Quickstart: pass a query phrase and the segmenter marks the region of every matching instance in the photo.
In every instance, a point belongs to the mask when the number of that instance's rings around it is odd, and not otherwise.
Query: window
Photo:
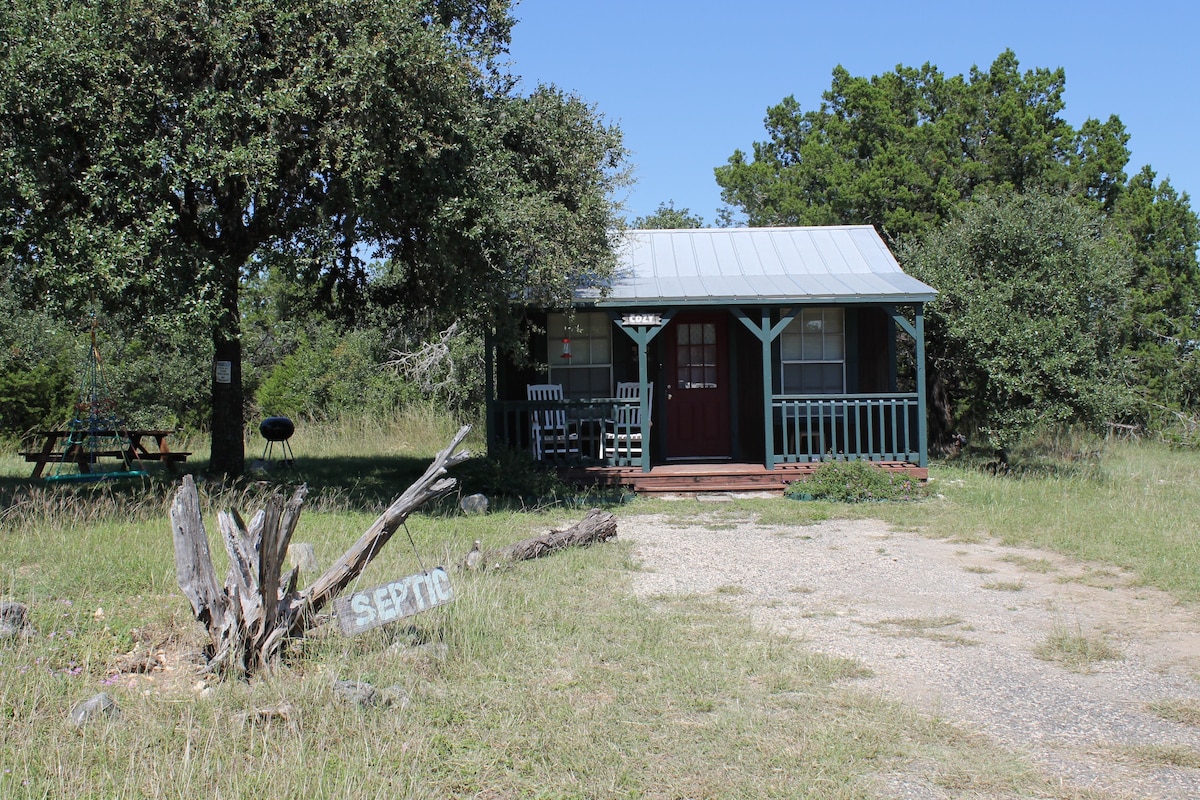
[[[574,399],[608,397],[612,395],[612,321],[606,313],[576,313],[568,326],[567,314],[551,313],[548,319],[548,357],[550,372],[550,382],[562,384],[565,397]]]
[[[782,388],[783,394],[839,394],[845,392],[845,343],[844,310],[839,308],[805,308],[788,326],[780,336]]]
[[[676,346],[676,386],[680,389],[708,389],[717,388],[717,344],[716,325],[712,323],[681,323],[676,326],[677,335]]]

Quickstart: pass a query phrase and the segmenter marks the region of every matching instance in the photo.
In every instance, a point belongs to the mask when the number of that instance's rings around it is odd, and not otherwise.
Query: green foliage
[[[1115,358],[1127,296],[1127,260],[1119,239],[1108,235],[1100,219],[1066,197],[1033,193],[980,198],[963,206],[957,219],[924,239],[921,244],[903,249],[901,257],[915,276],[940,289],[938,298],[927,307],[927,352],[933,367],[947,377],[947,391],[957,422],[987,435],[995,448],[1010,448],[1024,432],[1075,421],[1097,425],[1121,411],[1126,398]]]
[[[839,66],[818,110],[804,111],[793,96],[767,111],[768,141],[755,143],[750,157],[738,149],[715,173],[724,201],[740,210],[751,225],[873,224],[896,242],[928,232],[950,216],[955,206],[981,189],[1003,190],[1062,189],[1107,205],[1124,181],[1127,135],[1115,116],[1103,124],[1090,119],[1078,133],[1060,117],[1065,79],[1062,69],[1020,71],[1015,54],[1006,50],[986,72],[973,67],[968,76],[947,76],[928,63],[919,68],[898,66],[894,72],[869,78],[855,77]]]
[[[1045,207],[1050,216],[1026,215],[1030,236],[995,249],[984,237],[976,243],[980,250],[960,253],[975,267],[925,270],[925,278],[944,295],[931,309],[933,403],[940,407],[942,386],[951,396],[951,406],[934,408],[932,428],[935,439],[976,424],[992,431],[995,441],[1009,441],[1022,425],[1073,419],[1094,423],[1102,416],[1155,427],[1176,426],[1179,411],[1191,412],[1200,401],[1200,270],[1196,257],[1200,228],[1186,195],[1180,196],[1148,167],[1127,181],[1128,135],[1118,116],[1087,120],[1076,130],[1063,120],[1064,70],[1020,70],[1015,54],[1006,50],[986,71],[973,67],[967,75],[947,76],[930,64],[865,78],[838,67],[819,108],[805,111],[792,96],[767,111],[767,141],[755,143],[751,155],[738,150],[715,172],[725,201],[752,225],[873,224],[910,256],[946,225],[943,242],[975,212],[959,210],[979,198],[1046,194],[1066,197],[1110,223],[1105,237],[1126,236],[1126,251],[1115,273],[1105,272],[1115,261],[1095,248],[1097,262],[1085,270],[1069,244],[1050,257],[1055,240],[1072,241],[1060,222],[1078,212]],[[1118,322],[1121,349],[1112,349],[1111,312],[1126,305],[1108,277],[1116,273],[1127,280],[1128,314]],[[964,307],[964,295],[982,300],[970,303],[971,320],[960,320],[950,337],[972,342],[972,347],[948,347],[945,330]],[[1113,397],[1117,379],[1135,386],[1136,404]],[[1005,315],[1001,306],[1011,298],[1014,313]],[[1074,321],[1085,325],[1074,335],[1067,329]],[[1087,311],[1089,300],[1108,305]],[[1098,286],[1074,282],[1097,277]],[[1097,356],[1109,362],[1095,372]],[[1069,296],[1079,285],[1078,301]]]
[[[832,461],[821,464],[806,479],[791,483],[786,490],[786,495],[796,499],[814,499],[845,503],[853,503],[877,501],[899,501],[919,499],[925,493],[922,485],[906,475],[899,475],[864,461]]]
[[[703,217],[691,214],[688,208],[676,209],[673,200],[660,204],[653,214],[643,217],[637,217],[630,223],[630,227],[636,229],[692,229],[705,227]]]
[[[513,22],[506,2],[422,0],[248,0],[197,4],[180,0],[131,0],[116,7],[107,0],[32,0],[0,10],[0,220],[0,268],[21,280],[14,290],[26,303],[48,300],[70,317],[95,297],[109,317],[129,310],[203,320],[214,358],[232,363],[233,383],[213,385],[213,468],[238,473],[243,466],[240,297],[243,276],[261,267],[284,271],[308,304],[353,320],[370,273],[365,257],[391,259],[399,268],[390,303],[406,309],[435,309],[448,320],[466,316],[486,328],[515,295],[565,300],[576,285],[602,279],[613,266],[607,235],[618,223],[609,193],[623,179],[621,135],[582,100],[547,87],[519,97],[514,79],[499,68]]]
[[[0,374],[0,431],[7,433],[20,433],[31,429],[43,427],[54,427],[69,418],[73,389],[69,375],[57,364],[40,364],[28,369],[7,371]]]
[[[20,309],[12,297],[3,291],[8,285],[0,280],[0,433],[19,434],[31,429],[56,425],[68,419],[74,400],[76,365],[74,358],[74,343],[67,330],[42,313]]]
[[[1131,384],[1138,387],[1143,407],[1139,413],[1143,422],[1177,410],[1195,410],[1200,407],[1200,352],[1196,351],[1200,336],[1200,270],[1195,253],[1200,242],[1200,218],[1191,210],[1187,194],[1178,195],[1167,180],[1157,184],[1155,174],[1148,166],[1130,180],[1113,213],[1113,222],[1129,238],[1131,273],[1129,317],[1125,324],[1123,357],[1131,366]]]
[[[383,345],[379,331],[361,330],[341,333],[327,323],[299,341],[295,350],[276,364],[258,388],[255,397],[261,416],[283,415],[298,419],[335,419],[341,416],[372,416],[388,419],[407,401],[419,398],[416,389],[382,367]]]
[[[129,426],[168,429],[180,427],[195,431],[206,429],[211,422],[211,391],[212,345],[209,337],[179,327],[171,321],[148,319],[137,325],[109,325],[99,343],[106,364],[106,376],[121,417]]]

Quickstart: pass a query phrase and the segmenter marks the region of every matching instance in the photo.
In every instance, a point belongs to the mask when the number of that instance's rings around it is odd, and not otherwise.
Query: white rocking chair
[[[535,408],[530,411],[531,439],[533,453],[535,460],[561,460],[569,456],[579,455],[579,445],[578,434],[569,430],[566,410],[561,407],[556,408]],[[542,384],[540,385],[527,385],[527,399],[531,401],[563,401],[563,392],[561,384]]]
[[[618,463],[630,464],[635,460],[640,460],[642,456],[643,440],[643,424],[641,410],[640,384],[636,382],[622,382],[617,384],[617,398],[620,402],[615,407],[614,418],[605,421],[602,457],[606,460],[614,460]],[[647,408],[649,412],[653,397],[653,383],[648,383]]]

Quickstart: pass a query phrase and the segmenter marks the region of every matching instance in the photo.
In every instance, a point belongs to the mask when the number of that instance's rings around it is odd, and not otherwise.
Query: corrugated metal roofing
[[[932,301],[936,290],[905,273],[872,226],[825,226],[821,227],[734,228],[626,231],[618,248],[618,266],[608,295],[594,300],[600,306],[688,305],[741,303],[822,302],[862,303],[869,302],[907,303]]]

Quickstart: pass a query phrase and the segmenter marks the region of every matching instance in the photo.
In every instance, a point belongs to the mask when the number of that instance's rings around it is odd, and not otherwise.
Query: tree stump
[[[275,494],[247,525],[234,509],[219,513],[218,522],[231,566],[223,585],[218,584],[200,508],[199,498],[192,476],[185,476],[175,495],[170,512],[173,531],[178,582],[193,607],[196,619],[205,625],[210,640],[208,669],[245,677],[274,666],[284,640],[301,635],[312,625],[317,613],[362,573],[409,515],[423,504],[452,490],[457,480],[445,476],[447,469],[469,458],[468,451],[455,452],[471,428],[465,425],[436,457],[424,474],[401,494],[344,555],[305,589],[297,592],[298,569],[281,572],[307,489],[302,486],[287,501]]]

